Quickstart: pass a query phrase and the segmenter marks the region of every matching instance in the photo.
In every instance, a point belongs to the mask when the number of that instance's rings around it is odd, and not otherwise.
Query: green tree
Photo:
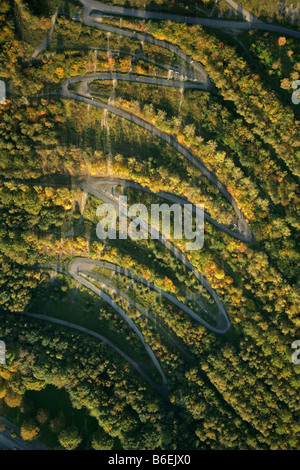
[[[73,427],[74,428],[68,428],[60,432],[58,439],[61,445],[67,450],[73,450],[77,448],[80,443],[81,443],[82,439],[79,435],[77,429]]]

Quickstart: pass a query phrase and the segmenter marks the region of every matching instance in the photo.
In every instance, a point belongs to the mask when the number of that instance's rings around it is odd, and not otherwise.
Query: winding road
[[[202,160],[191,152],[188,147],[178,142],[177,138],[162,131],[149,122],[137,116],[109,104],[97,101],[90,95],[89,86],[93,81],[102,79],[107,80],[109,76],[112,81],[120,74],[115,74],[95,74],[91,76],[77,77],[73,77],[65,81],[61,86],[60,97],[68,99],[73,99],[106,110],[139,126],[147,130],[176,149],[180,153],[195,167],[213,184],[218,188],[220,192],[232,207],[237,216],[238,231],[233,231],[219,223],[210,217],[211,221],[232,236],[246,243],[254,243],[254,238],[249,226],[243,214],[238,207],[237,203],[229,192],[211,171],[209,171]],[[135,82],[142,82],[146,77],[129,75],[122,75],[123,80]],[[81,84],[80,85],[77,93],[70,91],[70,86],[77,83]],[[183,81],[182,86],[192,86],[195,84],[188,84]]]
[[[88,26],[134,39],[143,42],[148,42],[171,51],[186,62],[197,74],[198,79],[189,76],[180,80],[169,80],[144,76],[135,74],[103,73],[70,78],[61,84],[59,96],[64,99],[76,100],[105,110],[129,121],[145,129],[173,147],[208,179],[210,183],[214,184],[233,209],[237,217],[236,230],[232,230],[206,214],[205,218],[221,230],[245,243],[254,243],[254,237],[246,220],[233,197],[226,188],[206,166],[203,161],[186,146],[178,142],[177,138],[160,130],[148,121],[112,105],[98,101],[94,98],[90,87],[93,82],[101,80],[112,81],[127,81],[152,85],[174,87],[182,89],[197,89],[210,92],[214,86],[203,66],[184,53],[180,49],[169,42],[157,39],[150,35],[102,24],[103,16],[129,17],[144,20],[165,20],[214,28],[241,30],[255,29],[274,32],[299,39],[300,33],[285,27],[261,22],[245,11],[248,22],[207,19],[145,11],[108,5],[90,0],[80,0],[83,5],[83,16],[82,23]],[[217,326],[213,326],[176,298],[145,279],[140,278],[126,269],[109,263],[84,259],[73,259],[68,268],[68,274],[81,284],[95,293],[113,307],[137,335],[161,377],[162,385],[155,384],[142,367],[106,338],[81,326],[49,317],[24,312],[25,315],[73,328],[97,338],[112,347],[140,373],[151,386],[161,393],[166,394],[167,380],[163,371],[153,352],[146,342],[141,332],[123,310],[103,291],[87,280],[87,277],[94,277],[92,272],[95,267],[101,267],[123,275],[150,288],[185,312],[192,318],[214,333],[225,334],[230,330],[231,324],[225,309],[215,292],[201,274],[182,253],[161,235],[160,240],[170,251],[178,259],[193,273],[199,282],[210,294],[218,307]],[[109,184],[135,188],[160,196],[174,203],[186,204],[188,202],[183,198],[163,192],[154,193],[148,188],[133,182],[112,178],[89,179],[82,184],[82,189],[103,201],[117,206],[118,202],[115,196],[107,194],[101,186]],[[53,17],[51,30],[47,38],[35,52],[30,64],[48,45],[53,32],[58,12]],[[132,302],[139,311],[139,306]],[[76,91],[73,90],[74,86],[78,87]],[[107,281],[106,286],[111,287]]]

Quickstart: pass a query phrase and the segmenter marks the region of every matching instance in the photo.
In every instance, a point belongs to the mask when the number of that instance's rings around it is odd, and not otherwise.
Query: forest
[[[80,1],[64,1],[48,46],[30,62],[35,50],[48,35],[59,1],[2,0],[0,7],[0,78],[7,86],[7,99],[0,107],[0,339],[6,343],[6,365],[0,366],[0,414],[18,426],[23,440],[39,439],[52,449],[136,449],[299,450],[299,405],[300,367],[291,361],[293,341],[300,339],[299,296],[299,108],[291,102],[292,82],[300,77],[300,52],[298,39],[260,31],[244,31],[237,38],[226,31],[166,21],[104,17],[99,29],[74,20],[73,15],[82,14]],[[183,240],[169,240],[189,261],[184,265],[169,247],[155,240],[110,240],[108,244],[96,238],[97,208],[105,199],[104,189],[100,195],[89,187],[104,178],[117,180],[116,189],[126,195],[130,204],[164,202],[160,191],[204,206],[207,215],[204,247],[199,251],[185,251]],[[112,79],[94,79],[89,90],[89,103],[64,97],[61,85],[74,77],[110,73]],[[199,271],[226,310],[232,328],[225,334],[215,334],[177,305],[183,305],[213,326],[219,325],[218,302],[193,273]],[[174,81],[186,73],[188,84],[199,83],[201,73],[192,67],[193,61],[202,65],[212,84],[209,90],[143,83],[145,77]],[[135,31],[172,45],[192,59],[189,63],[170,49],[126,35],[105,30],[105,26]],[[160,393],[160,372],[126,319],[118,314],[120,309],[134,322],[157,361],[167,382],[167,396]],[[209,13],[215,2],[173,2],[175,14],[201,15],[195,6]],[[158,133],[169,136],[184,147],[218,180],[218,186],[176,148],[160,138]],[[81,259],[90,261],[94,267],[80,275],[94,287],[92,291],[70,274],[73,261]],[[156,134],[116,114],[92,104],[99,101],[157,128]],[[241,213],[252,235],[251,244],[240,239],[235,227],[237,215]],[[261,18],[274,13],[272,9],[262,12],[257,2],[240,0],[240,4]],[[165,11],[170,2],[146,1],[148,10]],[[138,77],[141,82],[113,79],[116,73]],[[142,8],[142,2],[118,0],[115,4]],[[75,82],[68,91],[79,96],[82,88]],[[94,293],[100,290],[114,301],[112,305]],[[148,191],[123,185],[119,181],[130,181]],[[138,372],[137,363],[147,372],[148,381]],[[278,22],[291,26],[291,22],[278,15]],[[108,342],[98,340],[96,334],[106,338]],[[235,203],[223,195],[229,193]],[[106,263],[119,269],[108,269]],[[130,271],[130,278],[121,269]]]

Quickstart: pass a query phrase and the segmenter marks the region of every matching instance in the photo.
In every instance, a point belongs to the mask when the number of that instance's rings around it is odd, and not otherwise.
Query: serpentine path
[[[242,212],[239,209],[235,201],[229,192],[219,181],[214,174],[207,169],[204,163],[185,146],[179,143],[177,139],[170,135],[160,130],[150,123],[132,114],[108,104],[94,100],[89,91],[89,86],[93,81],[102,80],[122,80],[139,83],[145,83],[166,86],[174,86],[182,89],[187,88],[201,89],[209,91],[213,85],[208,75],[203,66],[198,63],[175,46],[167,41],[159,40],[150,35],[137,33],[119,28],[108,27],[97,22],[90,20],[90,14],[92,9],[97,5],[102,7],[106,10],[111,8],[119,14],[119,8],[88,1],[80,2],[84,4],[83,14],[84,16],[83,23],[89,26],[99,29],[103,29],[141,41],[146,41],[171,51],[184,60],[193,69],[198,73],[202,83],[198,81],[189,82],[181,81],[172,81],[156,78],[128,74],[113,73],[109,74],[103,73],[70,78],[62,84],[60,94],[62,98],[72,99],[104,109],[141,127],[149,131],[175,148],[179,152],[208,178],[210,182],[217,186],[219,190],[233,208],[238,218],[238,231],[232,231],[224,226],[224,231],[234,237],[244,242],[249,243],[253,242],[254,238]],[[79,84],[77,93],[70,91],[69,86]],[[211,218],[211,222],[220,227],[218,223]]]
[[[207,91],[212,90],[213,85],[207,73],[203,67],[171,43],[157,39],[147,34],[134,32],[100,23],[105,15],[125,16],[142,19],[172,20],[180,23],[195,24],[217,28],[242,29],[257,29],[277,32],[294,37],[300,38],[300,33],[281,26],[250,21],[246,22],[238,22],[187,17],[169,14],[150,12],[107,5],[88,0],[81,0],[83,7],[83,20],[78,19],[84,24],[98,29],[128,37],[143,42],[147,42],[166,49],[172,52],[185,61],[188,66],[196,72],[193,76],[188,71],[185,79],[171,81],[161,78],[147,77],[135,74],[103,73],[70,78],[62,84],[59,92],[60,98],[76,100],[105,110],[129,121],[147,130],[173,147],[208,179],[213,184],[218,188],[220,192],[232,207],[237,217],[237,230],[232,230],[205,214],[207,220],[226,233],[246,243],[254,243],[254,238],[244,216],[233,197],[212,172],[207,169],[203,161],[186,146],[178,142],[177,138],[162,131],[149,122],[137,116],[108,104],[95,100],[91,94],[90,86],[94,81],[105,80],[121,80],[152,85],[174,87],[182,89],[197,89]],[[104,337],[83,327],[59,320],[40,315],[25,313],[30,316],[77,329],[100,339],[112,347],[136,369],[152,387],[161,393],[166,393],[167,380],[153,352],[146,342],[141,332],[123,310],[104,292],[86,279],[96,277],[92,270],[96,267],[101,267],[123,275],[150,288],[182,310],[196,321],[211,331],[218,334],[224,334],[228,332],[231,326],[226,310],[215,292],[201,274],[179,250],[170,243],[161,235],[159,239],[164,246],[193,273],[199,282],[209,293],[215,302],[218,309],[218,314],[215,318],[217,326],[213,326],[176,298],[145,279],[137,276],[126,269],[109,263],[84,259],[76,259],[71,262],[68,268],[68,274],[81,284],[98,295],[117,311],[137,335],[162,379],[162,386],[155,384],[142,367],[111,342]],[[83,190],[88,192],[104,202],[109,202],[116,207],[119,199],[103,190],[103,185],[118,185],[139,189],[153,194],[152,190],[136,183],[115,178],[102,178],[95,179],[90,178],[81,184]],[[183,204],[187,202],[184,198],[162,192],[154,193],[172,202]],[[35,51],[34,58],[48,45],[52,35],[57,14],[53,18],[53,24],[47,40]],[[202,302],[197,301],[198,306],[212,318],[213,314],[206,309]],[[112,285],[102,279],[102,283],[109,289]],[[142,311],[135,302],[131,301],[137,310]],[[77,86],[76,91],[69,88]]]
[[[239,231],[234,232],[227,227],[220,224],[212,218],[209,219],[232,236],[246,243],[252,243],[254,238],[243,214],[238,207],[236,202],[232,196],[225,187],[212,172],[207,169],[205,165],[198,156],[194,155],[185,145],[179,143],[176,138],[162,131],[149,122],[137,116],[108,104],[94,100],[90,95],[89,90],[89,86],[93,81],[98,80],[118,79],[119,76],[123,80],[140,83],[145,81],[148,77],[110,73],[112,74],[99,74],[89,75],[82,77],[73,77],[65,81],[61,86],[60,97],[68,99],[73,99],[106,110],[139,126],[147,130],[166,142],[173,147],[180,153],[208,179],[212,183],[216,186],[232,207],[238,218],[238,225]],[[197,84],[181,82],[175,83],[175,86],[190,87],[198,87]],[[80,85],[77,93],[70,91],[69,87],[77,83],[81,84]],[[174,82],[167,82],[171,87]],[[160,79],[150,79],[154,82]]]

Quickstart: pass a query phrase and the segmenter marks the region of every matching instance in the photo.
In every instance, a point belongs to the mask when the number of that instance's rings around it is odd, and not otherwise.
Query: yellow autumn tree
[[[285,45],[286,43],[286,38],[284,37],[279,37],[278,42],[278,44],[280,47]]]

